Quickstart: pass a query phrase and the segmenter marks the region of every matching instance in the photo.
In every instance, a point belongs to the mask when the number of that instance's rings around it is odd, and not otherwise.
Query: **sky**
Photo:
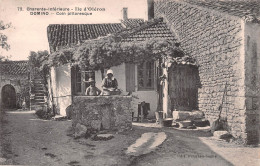
[[[34,51],[49,50],[47,35],[47,26],[50,24],[80,24],[103,23],[119,23],[122,16],[121,11],[123,7],[128,7],[128,18],[140,18],[147,19],[147,0],[0,0],[0,20],[4,21],[4,23],[10,23],[11,21],[13,27],[0,32],[8,36],[8,43],[10,44],[11,48],[8,52],[0,48],[0,54],[6,56],[11,56],[10,60],[26,60],[30,53],[30,51]],[[105,8],[105,11],[92,11],[92,16],[78,15],[80,16],[57,15],[56,12],[51,12],[54,14],[44,15],[31,15],[30,11],[26,10],[29,8],[43,8],[41,7],[50,8],[54,7],[65,8],[69,8],[75,11],[75,7],[82,8],[83,11],[85,7],[90,7]],[[19,11],[19,10],[21,6],[23,11]],[[89,13],[91,11],[86,11]]]

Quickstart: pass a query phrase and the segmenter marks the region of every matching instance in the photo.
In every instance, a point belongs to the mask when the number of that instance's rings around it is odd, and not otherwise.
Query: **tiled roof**
[[[125,20],[121,20],[121,23],[127,28],[134,28],[139,26],[144,23],[144,20],[142,19],[127,19]]]
[[[6,61],[4,62],[0,62],[0,73],[3,74],[18,75],[25,74],[29,73],[28,65],[28,61]]]
[[[248,21],[255,21],[259,22],[260,18],[260,1],[258,0],[239,1],[227,0],[218,1],[216,0],[183,0],[186,2],[190,4],[191,4],[207,8],[219,11],[224,13],[228,13],[230,15],[237,16],[244,19]]]
[[[142,25],[133,29],[123,32],[121,32],[120,36],[122,36],[122,40],[123,42],[136,41],[142,41],[153,38],[161,38],[173,40],[177,40],[176,39],[174,35],[163,20],[162,18],[147,22],[146,22]]]
[[[72,44],[76,44],[85,40],[97,39],[99,37],[104,37],[110,34],[115,34],[120,36],[122,42],[142,41],[153,38],[162,38],[172,40],[176,40],[174,35],[163,20],[161,17],[160,19],[156,19],[151,21],[145,22],[137,27],[131,28],[132,29],[126,28],[122,28],[124,27],[120,24],[63,24],[57,24],[49,25],[47,30],[48,36],[49,46],[55,48],[61,46],[71,45]]]
[[[83,41],[84,40],[94,39],[99,37],[109,35],[107,34],[118,32],[122,30],[123,28],[122,24],[118,23],[113,23],[109,24],[52,24],[48,26],[47,31],[48,39],[50,47],[56,48],[56,47],[69,45],[72,44],[76,44]]]

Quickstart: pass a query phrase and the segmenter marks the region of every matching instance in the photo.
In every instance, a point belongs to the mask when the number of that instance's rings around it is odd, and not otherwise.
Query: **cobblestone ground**
[[[123,133],[113,133],[115,137],[107,141],[94,141],[84,138],[75,140],[70,136],[70,131],[71,121],[47,121],[39,119],[35,116],[33,112],[7,111],[1,111],[0,116],[0,165],[69,165],[73,166],[80,165],[92,166],[93,165],[100,166],[107,165],[111,166],[140,165],[150,165],[154,166],[161,165],[219,165],[249,165],[251,166],[259,164],[259,148],[244,147],[222,141],[218,141],[211,138],[209,133],[198,131],[180,131],[168,128],[153,128],[148,126],[144,127],[140,126],[134,126],[133,130]],[[125,153],[128,147],[132,144],[145,132],[166,132],[167,138],[163,144],[159,146],[156,150],[148,154],[137,156],[130,156]]]

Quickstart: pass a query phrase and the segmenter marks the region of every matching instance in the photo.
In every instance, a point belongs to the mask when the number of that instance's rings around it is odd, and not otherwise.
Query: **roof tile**
[[[0,62],[0,73],[2,74],[19,75],[24,74],[28,74],[29,72],[28,65],[28,61],[7,61],[3,62]]]
[[[123,29],[122,25],[119,23],[112,23],[110,24],[53,24],[49,25],[47,29],[48,39],[50,47],[57,48],[55,47],[65,46],[69,44],[77,44],[78,42],[82,42],[83,40],[87,40],[97,38],[103,36],[105,36],[111,33],[119,32]]]
[[[176,40],[175,36],[174,35],[163,20],[161,19],[157,19],[149,22],[147,22],[140,26],[132,29],[128,31],[121,33],[123,42],[136,41],[134,40],[142,41],[153,38],[166,38],[172,40]],[[120,36],[120,33],[119,34]]]
[[[121,23],[127,28],[134,28],[139,26],[144,23],[144,20],[142,19],[127,19],[125,20],[121,20]]]
[[[249,17],[252,17],[259,21],[260,19],[260,1],[258,0],[239,1],[227,0],[217,0],[183,0],[188,3],[199,6],[223,12],[246,19]]]

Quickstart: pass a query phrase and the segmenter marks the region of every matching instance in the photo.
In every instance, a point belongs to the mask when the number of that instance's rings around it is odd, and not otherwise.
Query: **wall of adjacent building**
[[[260,67],[260,40],[259,42],[260,34],[260,24],[252,23],[246,23],[245,26],[245,31],[244,35],[245,39],[245,72],[246,100],[245,104],[246,110],[245,116],[246,118],[246,131],[248,136],[248,140],[251,143],[259,141],[260,135],[260,110],[259,106],[260,102]]]
[[[180,42],[183,49],[187,54],[195,58],[199,65],[199,77],[201,86],[198,92],[198,103],[199,109],[205,113],[206,117],[211,123],[218,118],[219,112],[219,107],[222,103],[223,100],[223,107],[221,117],[227,119],[227,128],[234,137],[241,138],[247,142],[248,134],[247,136],[245,114],[246,110],[245,105],[246,99],[245,94],[246,90],[245,85],[245,77],[244,34],[244,22],[239,18],[228,15],[215,11],[193,5],[183,2],[171,0],[155,0],[155,17],[163,17]],[[222,100],[225,87],[227,83],[226,94]]]
[[[0,107],[2,104],[2,88],[6,85],[12,85],[14,87],[16,94],[17,98],[21,93],[24,93],[21,91],[28,90],[29,90],[29,81],[28,76],[27,74],[21,75],[14,75],[4,74],[0,74]],[[29,92],[27,96],[24,96],[26,100],[27,106],[29,106]],[[21,104],[20,102],[19,104]]]

